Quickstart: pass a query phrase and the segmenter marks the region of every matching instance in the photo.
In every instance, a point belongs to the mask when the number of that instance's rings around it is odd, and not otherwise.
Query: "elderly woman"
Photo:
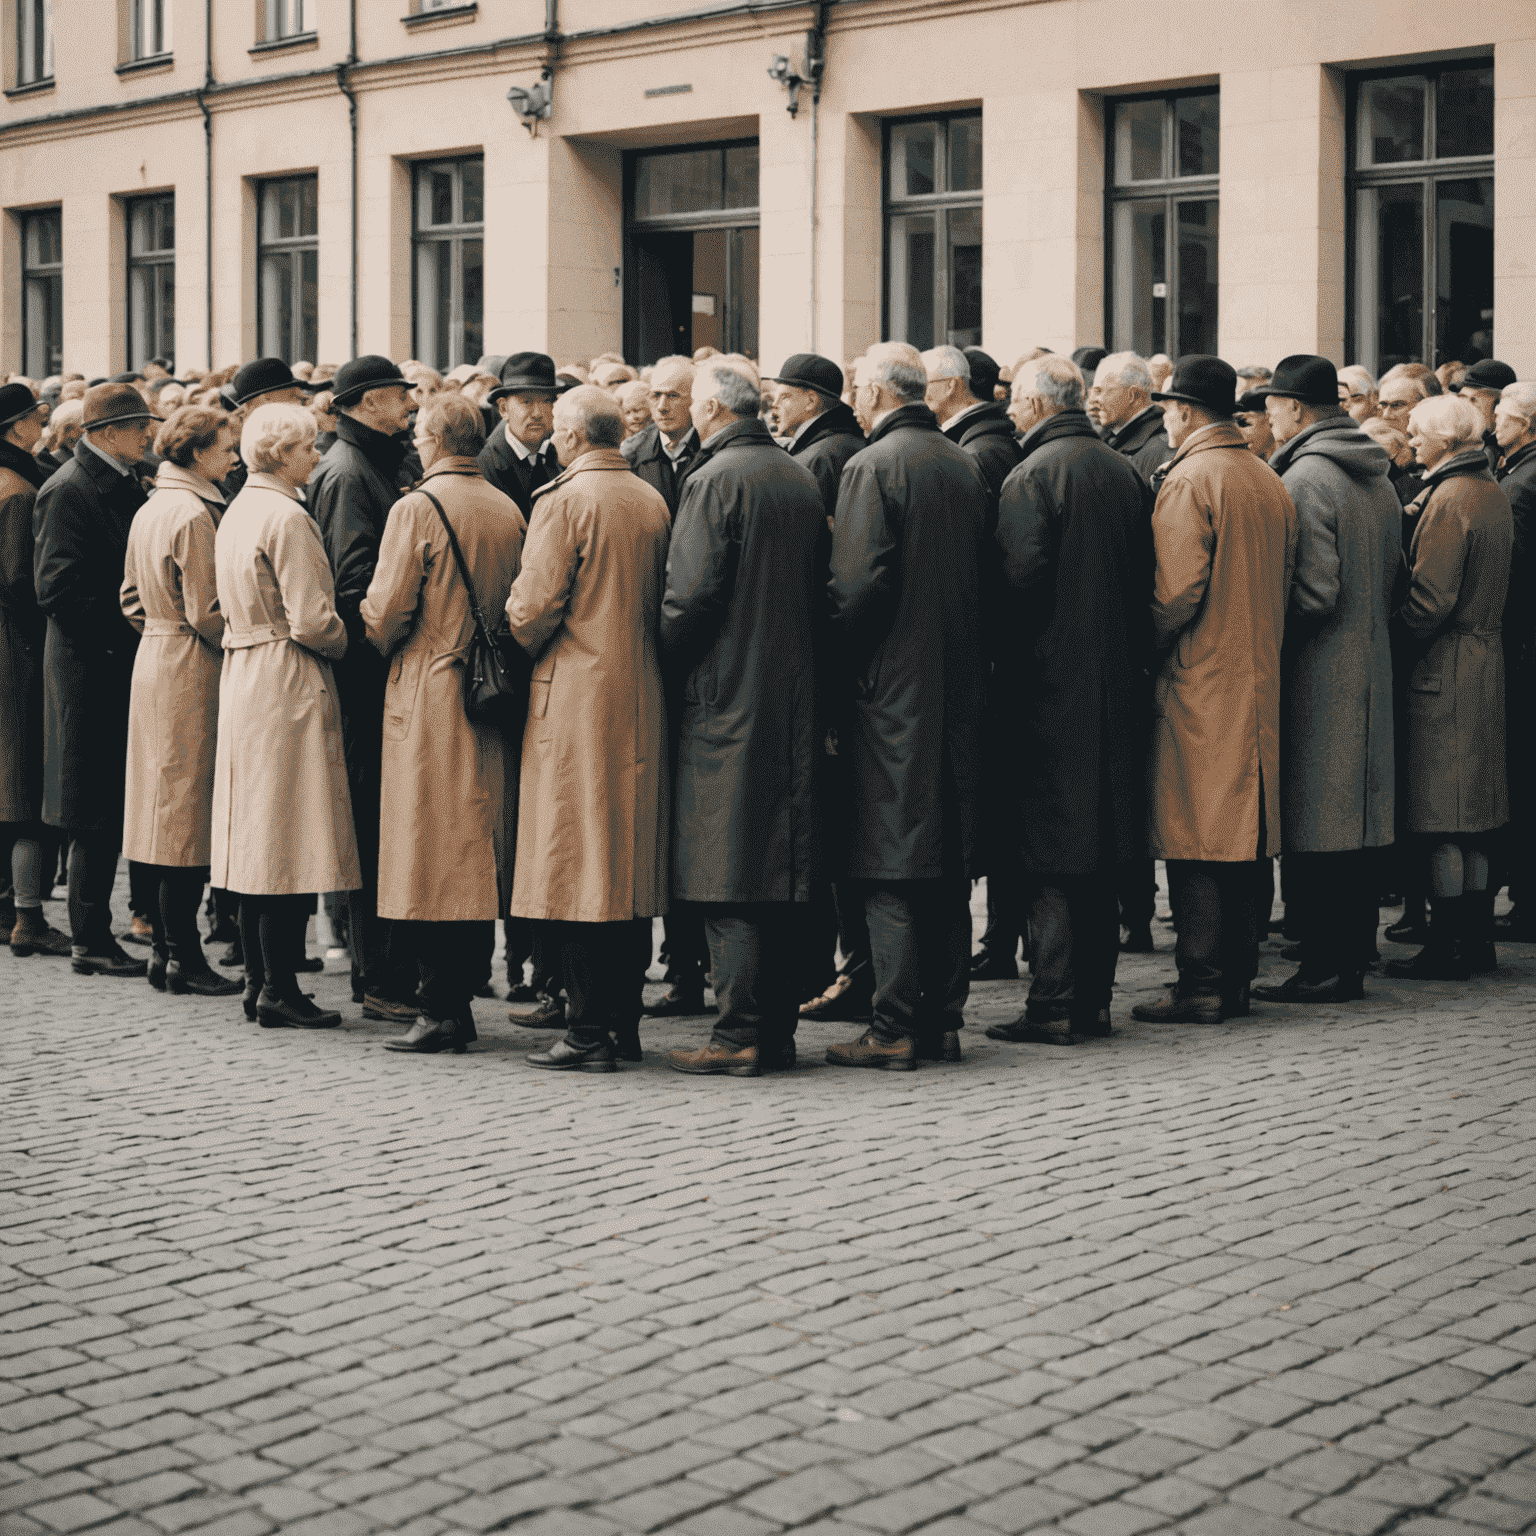
[[[1501,625],[1511,558],[1512,520],[1508,499],[1493,479],[1482,444],[1483,418],[1473,406],[1451,395],[1419,402],[1409,417],[1409,438],[1426,478],[1410,553],[1410,591],[1398,618],[1417,649],[1407,691],[1407,827],[1429,850],[1433,911],[1426,945],[1412,960],[1388,963],[1387,974],[1414,979],[1462,979],[1495,966],[1487,835],[1508,822]]]
[[[624,385],[617,395],[626,440],[644,430],[650,423],[650,385],[642,380],[634,380]]]
[[[262,405],[250,413],[242,429],[241,454],[250,474],[219,526],[215,549],[218,596],[225,620],[214,791],[212,882],[241,895],[240,921],[246,967],[245,1012],[266,1027],[327,1028],[340,1024],[340,1014],[315,1008],[295,979],[314,895],[358,888],[361,883],[342,748],[341,723],[330,662],[346,653],[347,634],[335,606],[333,577],[316,524],[299,496],[317,462],[314,416],[301,404]]]
[[[214,482],[226,476],[235,459],[233,429],[225,412],[193,406],[180,408],[159,431],[153,448],[160,459],[154,493],[130,525],[120,597],[123,614],[142,637],[134,662],[129,719],[123,852],[143,894],[154,946],[147,979],[159,990],[225,997],[241,990],[238,984],[215,975],[206,961],[197,926],[197,909],[210,864],[212,798],[223,624],[215,583],[215,536],[226,505]]]

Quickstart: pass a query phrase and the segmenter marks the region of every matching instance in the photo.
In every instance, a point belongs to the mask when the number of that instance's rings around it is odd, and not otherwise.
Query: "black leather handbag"
[[[459,574],[468,594],[476,630],[465,652],[463,690],[465,713],[472,723],[496,728],[511,741],[520,738],[526,719],[530,691],[531,661],[514,639],[504,616],[494,635],[486,624],[460,545],[442,503],[428,490],[417,488],[434,506],[447,533]]]

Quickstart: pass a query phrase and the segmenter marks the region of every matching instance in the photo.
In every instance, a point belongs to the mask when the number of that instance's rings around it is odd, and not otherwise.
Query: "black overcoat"
[[[488,482],[513,500],[527,523],[531,523],[534,493],[557,478],[561,471],[552,447],[547,447],[530,460],[523,460],[507,442],[505,420],[500,420],[487,438],[477,460],[481,473]]]
[[[1017,748],[1012,758],[1019,798],[1018,826],[1025,868],[1041,873],[1084,874],[1146,856],[1145,770],[1150,720],[1148,686],[1153,551],[1147,487],[1128,459],[1100,439],[1084,411],[1053,415],[1023,437],[1024,458],[1002,486],[997,535],[1009,596],[1005,645],[997,667],[1005,706],[1018,722]]]
[[[975,458],[944,437],[927,406],[913,404],[894,410],[873,428],[868,448],[850,458],[842,479],[833,533],[831,590],[841,663],[852,694],[837,733],[850,793],[840,873],[850,878],[881,880],[928,879],[970,872],[977,845],[980,733],[984,685],[977,571],[989,495]]]
[[[134,515],[147,499],[136,475],[119,475],[81,438],[72,459],[41,486],[34,509],[34,579],[38,605],[49,620],[44,655],[44,822],[77,833],[120,838],[123,824],[130,692],[138,636],[122,615],[119,596],[129,529]]]
[[[704,443],[688,475],[671,536],[660,631],[665,667],[684,674],[674,787],[672,894],[680,902],[807,902],[820,872],[816,781],[818,752],[813,636],[815,611],[824,594],[827,531],[821,496],[813,476],[781,451],[757,417],[728,425]]]
[[[1144,480],[1150,485],[1154,471],[1175,456],[1164,429],[1162,407],[1155,402],[1120,428],[1105,435],[1103,441],[1130,461]]]
[[[636,475],[659,492],[666,502],[669,513],[675,517],[679,507],[682,490],[690,469],[700,450],[696,429],[690,427],[684,439],[685,446],[675,466],[663,448],[659,428],[653,423],[623,442],[620,451]]]
[[[1013,424],[1001,402],[988,402],[965,416],[963,420],[953,421],[943,429],[945,436],[972,455],[981,469],[991,494],[987,527],[989,537],[996,525],[997,499],[1004,481],[1020,460],[1019,441]]]
[[[47,621],[37,604],[34,582],[34,511],[36,494],[51,472],[21,448],[0,438],[0,823],[35,823],[41,816],[44,762],[42,673]]]
[[[835,517],[837,498],[843,469],[850,458],[866,446],[867,441],[850,406],[839,401],[806,425],[804,429],[788,446],[788,453],[814,475],[822,495],[827,519]]]

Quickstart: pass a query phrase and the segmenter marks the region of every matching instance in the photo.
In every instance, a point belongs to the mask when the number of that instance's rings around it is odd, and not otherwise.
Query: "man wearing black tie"
[[[553,403],[560,390],[552,357],[534,352],[522,352],[509,356],[501,366],[501,385],[487,396],[487,403],[494,405],[501,418],[478,457],[479,467],[486,480],[513,500],[527,521],[531,521],[534,492],[554,479],[561,471],[549,441],[553,426]]]
[[[675,519],[686,475],[699,451],[700,441],[690,415],[695,368],[688,358],[674,356],[660,359],[652,368],[650,402],[652,424],[624,442],[621,450],[635,473],[662,494],[670,512]]]

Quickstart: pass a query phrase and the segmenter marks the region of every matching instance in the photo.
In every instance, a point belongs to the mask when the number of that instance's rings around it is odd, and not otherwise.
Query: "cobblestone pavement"
[[[1070,1048],[1001,1046],[968,1029],[964,1063],[901,1075],[839,1073],[818,1058],[850,1025],[803,1029],[799,1071],[752,1081],[681,1078],[661,1053],[702,1034],[707,1020],[646,1027],[647,1061],[612,1077],[540,1075],[520,1059],[543,1040],[480,1004],[480,1047],[466,1058],[386,1055],[333,965],[318,987],[348,1018],[332,1033],[261,1032],[229,1004],[163,997],[142,984],[73,977],[62,960],[0,958],[0,1532],[326,1536],[514,1529],[529,1536],[908,1532],[969,1536],[1051,1529],[1091,1536],[1517,1531],[1536,1525],[1536,1147],[1531,1143],[1536,949],[1506,948],[1498,975],[1463,986],[1368,981],[1369,1000],[1334,1012],[1272,1007],[1220,1028],[1138,1026],[1128,1011],[1172,974],[1163,927],[1159,954],[1124,963],[1112,1041]],[[971,1025],[1014,1016],[1022,988],[998,982],[974,989]]]

